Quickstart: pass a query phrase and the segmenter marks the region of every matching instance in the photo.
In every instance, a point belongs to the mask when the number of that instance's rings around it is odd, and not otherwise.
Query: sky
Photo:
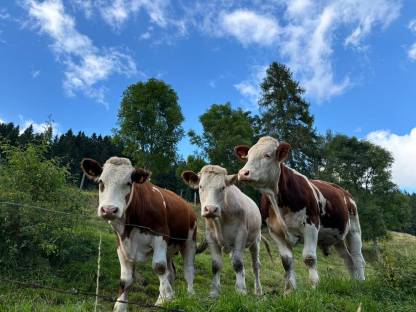
[[[47,120],[51,118],[54,123],[55,133],[63,133],[70,128],[77,132],[108,134],[117,126],[117,113],[123,91],[131,84],[154,77],[164,80],[176,90],[185,120],[183,129],[201,131],[198,117],[212,105],[228,102],[237,107],[257,113],[258,85],[264,77],[267,66],[274,61],[286,64],[305,90],[305,97],[309,101],[317,130],[323,134],[328,130],[368,140],[391,151],[395,159],[392,169],[393,179],[403,190],[416,191],[416,0],[410,0],[258,0],[246,1],[224,0],[170,0],[2,0],[0,4],[0,122],[13,122],[23,129],[33,123],[35,131],[42,131]],[[185,138],[179,143],[179,153],[185,157],[196,149]]]

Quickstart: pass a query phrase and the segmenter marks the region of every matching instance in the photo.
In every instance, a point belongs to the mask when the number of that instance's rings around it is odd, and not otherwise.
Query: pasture
[[[298,290],[287,296],[283,296],[283,270],[275,245],[264,227],[263,234],[270,242],[274,259],[273,263],[269,258],[263,244],[261,251],[261,279],[265,296],[257,297],[253,295],[254,284],[249,254],[246,250],[245,264],[248,292],[247,296],[237,295],[234,290],[235,276],[228,256],[224,256],[224,269],[221,277],[222,293],[218,300],[209,299],[209,293],[212,275],[210,257],[207,251],[196,256],[195,296],[188,298],[179,256],[175,258],[177,277],[174,285],[175,300],[166,306],[166,311],[372,311],[413,311],[416,304],[416,261],[416,237],[406,234],[391,232],[389,240],[380,241],[377,252],[372,244],[365,243],[364,254],[367,262],[365,282],[351,281],[341,259],[334,251],[327,258],[319,251],[318,264],[321,280],[317,290],[312,290],[308,284],[306,267],[301,261],[301,247],[295,248]],[[52,268],[46,265],[29,270],[23,266],[10,270],[7,266],[1,265],[1,278],[0,311],[93,311],[95,300],[93,296],[83,296],[81,292],[95,293],[96,283],[98,244],[101,234],[102,240],[99,286],[99,294],[108,298],[116,296],[119,280],[119,265],[116,253],[116,239],[109,225],[95,217],[96,205],[96,192],[88,194],[83,193],[87,197],[81,210],[77,212],[85,215],[73,222],[68,235],[67,248],[71,251],[71,245],[85,244],[84,254],[80,258],[62,262]],[[144,265],[137,265],[134,285],[129,294],[129,301],[140,305],[130,304],[129,311],[165,311],[151,306],[158,296],[158,281],[149,262]],[[17,280],[26,283],[35,282],[53,289],[28,288],[24,285],[13,283],[4,279]],[[98,311],[110,311],[113,304],[100,298],[98,302]],[[56,223],[65,222],[67,215],[56,213],[51,220]],[[203,231],[203,220],[198,218],[198,241],[202,241]],[[6,204],[0,204],[1,209],[18,209]],[[59,293],[60,288],[74,293],[70,294]],[[200,214],[199,207],[194,205],[195,211]],[[20,207],[20,209],[34,209],[29,207]],[[57,250],[58,254],[67,250]],[[42,212],[51,215],[55,212]]]

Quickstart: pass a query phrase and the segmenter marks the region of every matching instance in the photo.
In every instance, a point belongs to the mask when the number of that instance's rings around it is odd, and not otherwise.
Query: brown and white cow
[[[272,137],[261,137],[257,143],[250,148],[246,146],[236,146],[235,151],[237,157],[247,162],[238,174],[239,180],[248,183],[263,193],[262,208],[271,235],[277,244],[283,265],[286,272],[285,283],[285,292],[289,292],[296,287],[292,247],[299,241],[304,243],[302,257],[309,270],[309,278],[314,288],[319,280],[317,269],[317,256],[316,251],[318,244],[326,253],[330,246],[334,246],[344,260],[352,278],[364,280],[364,270],[365,262],[361,252],[362,243],[360,226],[356,204],[349,192],[334,184],[317,180],[310,180],[303,175],[283,164],[289,153],[290,145],[286,143],[280,143]]]
[[[241,192],[239,188],[232,184],[237,180],[237,175],[227,175],[226,169],[215,165],[208,165],[203,167],[198,174],[191,171],[183,171],[182,176],[183,180],[192,188],[199,189],[200,200],[201,204],[201,215],[205,218],[206,232],[206,236],[212,259],[213,282],[212,283],[211,296],[215,298],[219,296],[220,288],[220,272],[223,264],[222,259],[222,250],[226,253],[231,253],[233,267],[236,274],[236,292],[246,294],[245,274],[243,258],[244,258],[244,249],[249,248],[252,259],[252,266],[255,277],[255,294],[261,295],[262,291],[259,274],[260,269],[259,252],[261,237],[261,218],[259,210],[257,206],[248,196]]]
[[[99,183],[99,195],[98,216],[108,221],[116,233],[118,240],[117,252],[121,269],[118,301],[114,307],[114,311],[127,311],[127,293],[133,282],[134,266],[136,262],[144,262],[152,254],[152,267],[160,280],[159,295],[156,305],[162,304],[173,297],[172,285],[175,275],[172,257],[179,251],[182,255],[184,262],[184,273],[189,293],[193,294],[194,265],[196,238],[196,215],[189,204],[173,192],[157,187],[148,181],[150,173],[143,169],[133,167],[129,159],[116,157],[112,157],[106,161],[102,168],[97,161],[90,159],[83,159],[81,166],[87,176]]]

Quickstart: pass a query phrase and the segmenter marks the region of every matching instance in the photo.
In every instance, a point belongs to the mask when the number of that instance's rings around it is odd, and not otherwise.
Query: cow
[[[237,180],[237,175],[228,175],[226,169],[216,165],[205,165],[198,174],[191,171],[183,171],[182,176],[185,183],[193,189],[199,189],[199,193],[201,205],[201,216],[205,218],[206,238],[212,259],[212,268],[213,278],[210,296],[214,298],[218,298],[220,291],[220,273],[223,265],[222,256],[222,251],[232,254],[232,263],[236,276],[236,292],[246,295],[245,272],[243,258],[246,247],[251,251],[252,267],[255,278],[255,295],[262,295],[262,289],[260,281],[260,267],[259,252],[261,237],[261,218],[259,210],[255,202],[242,192],[234,184]]]
[[[135,263],[146,261],[148,257],[152,255],[152,268],[160,280],[159,295],[155,305],[162,305],[173,297],[172,283],[175,277],[175,269],[171,258],[179,251],[183,257],[184,273],[188,288],[188,293],[193,294],[194,264],[197,231],[196,216],[190,205],[175,193],[152,184],[149,180],[150,172],[140,168],[134,168],[128,158],[111,157],[105,163],[103,167],[95,160],[86,158],[82,160],[81,167],[86,176],[99,183],[99,192],[98,217],[107,220],[117,235],[117,253],[121,268],[119,292],[117,301],[114,307],[114,311],[127,311],[128,290],[132,286]]]
[[[286,143],[280,143],[274,138],[267,136],[259,139],[257,143],[251,147],[242,145],[235,147],[235,153],[240,160],[246,161],[245,165],[238,173],[238,179],[254,187],[262,193],[262,211],[267,223],[271,235],[277,245],[285,272],[285,294],[289,293],[296,288],[296,281],[294,269],[293,246],[298,242],[303,242],[303,260],[309,271],[309,279],[314,289],[318,285],[319,279],[317,268],[317,246],[321,247],[325,254],[332,245],[344,260],[352,279],[365,280],[364,271],[365,262],[361,251],[362,245],[360,224],[356,204],[350,193],[335,184],[318,180],[310,180],[295,170],[288,167],[283,163],[289,155],[290,145]]]

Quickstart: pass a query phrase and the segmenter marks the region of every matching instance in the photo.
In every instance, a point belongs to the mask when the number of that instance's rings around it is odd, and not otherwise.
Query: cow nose
[[[101,211],[103,215],[115,215],[117,213],[118,209],[118,207],[111,205],[105,205],[101,207]]]
[[[248,169],[241,169],[239,172],[239,176],[242,177],[249,177],[250,175],[250,170]]]
[[[214,205],[206,205],[204,208],[204,216],[209,217],[216,215],[218,211],[218,207]]]

